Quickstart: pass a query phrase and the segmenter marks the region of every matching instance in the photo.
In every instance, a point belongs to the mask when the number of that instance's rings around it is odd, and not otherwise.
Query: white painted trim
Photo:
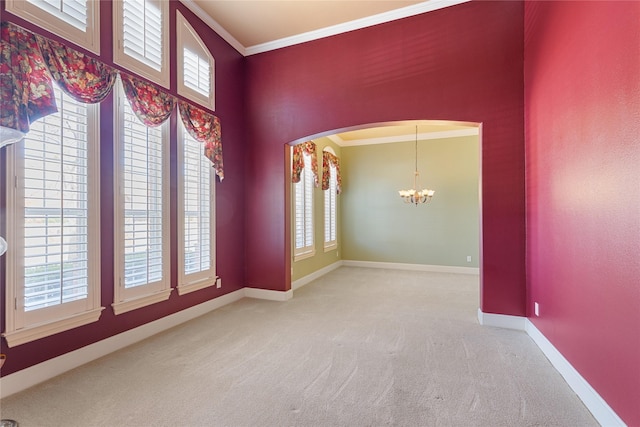
[[[542,351],[555,368],[562,376],[571,388],[583,402],[587,408],[601,425],[609,427],[626,425],[623,420],[619,417],[607,403],[580,374],[570,363],[553,345],[535,326],[530,320],[525,318],[525,327],[527,333]]]
[[[216,21],[201,8],[191,0],[179,0],[199,18],[215,32],[228,43],[237,51],[244,56],[247,56],[246,48]]]
[[[244,287],[245,297],[250,298],[261,299],[275,301],[281,301],[281,302],[290,300],[293,296],[293,290],[283,291],[268,290],[266,289],[254,288]]]
[[[613,427],[622,427],[627,426],[624,422],[588,382],[536,327],[528,318],[520,316],[514,316],[488,313],[484,313],[478,308],[478,320],[481,325],[510,329],[519,330],[527,333],[551,363],[553,367],[557,370],[595,418],[602,426]]]
[[[468,0],[431,0],[420,3],[367,17],[296,35],[252,46],[246,47],[245,52],[245,56],[252,55],[307,42],[380,24],[428,12],[467,2]]]
[[[525,317],[499,314],[485,313],[478,309],[478,320],[481,325],[523,331],[524,333],[526,326],[525,322],[526,318]]]
[[[383,137],[361,139],[359,140],[344,140],[340,137],[340,143],[334,141],[338,146],[345,147],[381,144],[404,142],[410,141],[413,142],[416,137],[415,133],[414,135],[398,135]],[[422,133],[420,133],[416,136],[419,141],[451,138],[471,136],[479,136],[479,127],[468,127],[470,128]]]
[[[151,336],[203,315],[209,312],[242,299],[245,295],[244,288],[230,293],[135,328],[38,364],[6,376],[0,378],[0,399],[21,391],[75,368],[143,340]]]
[[[349,267],[379,268],[384,269],[393,269],[419,271],[462,274],[479,275],[479,268],[468,267],[448,266],[418,264],[400,263],[380,262],[349,260],[343,260],[343,265]]]
[[[387,12],[308,32],[260,44],[247,47],[243,45],[192,0],[180,0],[184,5],[243,56],[248,56],[319,39],[400,19],[467,2],[471,0],[431,0]]]
[[[309,283],[334,270],[342,266],[344,261],[337,261],[314,272],[301,278],[296,280],[291,283],[291,289],[295,291],[296,290]]]

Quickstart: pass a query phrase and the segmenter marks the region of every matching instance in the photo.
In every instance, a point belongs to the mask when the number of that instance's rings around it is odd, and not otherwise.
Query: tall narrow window
[[[214,285],[216,281],[215,264],[214,211],[215,189],[214,170],[210,161],[203,155],[203,144],[191,137],[181,124],[178,138],[179,198],[178,211],[179,225],[178,236],[179,276],[178,291],[180,295],[206,287]]]
[[[147,127],[136,117],[124,95],[121,83],[118,83],[116,93],[116,123],[118,131],[116,138],[115,173],[116,188],[115,207],[115,250],[116,280],[114,310],[117,314],[167,299],[170,293],[169,275],[168,194],[168,146],[167,123],[157,127]]]
[[[93,0],[6,0],[6,10],[61,37],[93,52],[99,54],[100,48],[100,27],[99,10],[100,2]]]
[[[294,260],[302,259],[315,255],[313,214],[314,178],[311,167],[311,157],[308,153],[303,153],[304,167],[300,176],[300,181],[294,184],[294,207],[295,229],[295,237]]]
[[[10,146],[7,167],[7,240],[12,247],[7,253],[6,339],[10,347],[98,320],[101,311],[100,302],[99,201],[99,156],[97,106],[77,102],[56,87],[55,94],[59,112],[34,122],[23,142]]]
[[[176,11],[177,17],[178,88],[178,93],[210,109],[215,109],[214,85],[215,81],[214,74],[214,60],[208,49],[197,33],[180,12]]]
[[[324,249],[327,251],[337,248],[337,173],[335,165],[330,163],[328,167],[329,179],[329,188],[324,191]],[[323,173],[328,172],[323,166]]]
[[[169,87],[170,78],[168,61],[169,57],[169,44],[168,1],[154,0],[121,0],[113,2],[114,8],[114,62],[144,77],[165,87]]]

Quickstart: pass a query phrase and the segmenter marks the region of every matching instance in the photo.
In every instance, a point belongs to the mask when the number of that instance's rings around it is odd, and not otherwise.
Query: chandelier
[[[417,190],[419,182],[419,174],[417,164],[417,126],[416,126],[415,149],[415,168],[413,185],[412,189],[408,190],[399,190],[399,194],[405,203],[409,204],[409,203],[417,205],[422,203],[426,203],[430,202],[436,191],[428,189]]]

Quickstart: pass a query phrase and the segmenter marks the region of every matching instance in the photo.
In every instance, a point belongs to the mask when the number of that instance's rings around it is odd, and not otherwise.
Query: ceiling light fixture
[[[403,201],[408,204],[410,203],[416,205],[430,202],[436,191],[428,189],[417,190],[419,181],[419,174],[417,164],[418,160],[417,153],[417,126],[416,126],[415,149],[415,168],[413,185],[412,189],[408,190],[399,190],[399,194]]]

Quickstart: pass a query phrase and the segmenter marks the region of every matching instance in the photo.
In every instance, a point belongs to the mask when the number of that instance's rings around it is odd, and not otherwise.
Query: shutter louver
[[[184,274],[192,274],[202,272],[211,269],[211,231],[210,227],[211,221],[211,198],[212,191],[211,168],[209,160],[202,155],[202,144],[197,141],[184,131],[184,173],[184,186],[183,190],[184,204]]]
[[[61,19],[65,22],[82,31],[86,31],[87,27],[87,0],[28,0],[28,2],[53,15]]]
[[[140,0],[125,0],[123,3],[123,31],[124,53],[129,56],[159,72],[162,70],[163,40],[162,36],[163,26],[162,10],[157,5],[150,1]]]
[[[55,93],[59,112],[32,123],[30,131],[24,140],[24,271],[24,308],[25,312],[87,298],[89,285],[88,222],[89,218],[88,197],[88,139],[87,106],[74,100],[56,88]]]
[[[163,143],[161,127],[151,128],[141,123],[134,114],[129,104],[124,102],[124,157],[123,174],[124,196],[124,288],[131,288],[162,280],[163,267]]]
[[[294,184],[295,198],[295,254],[298,255],[312,253],[314,249],[313,210],[313,203],[314,177],[311,168],[311,156],[305,153],[303,155],[305,167],[303,168],[299,182]]]

